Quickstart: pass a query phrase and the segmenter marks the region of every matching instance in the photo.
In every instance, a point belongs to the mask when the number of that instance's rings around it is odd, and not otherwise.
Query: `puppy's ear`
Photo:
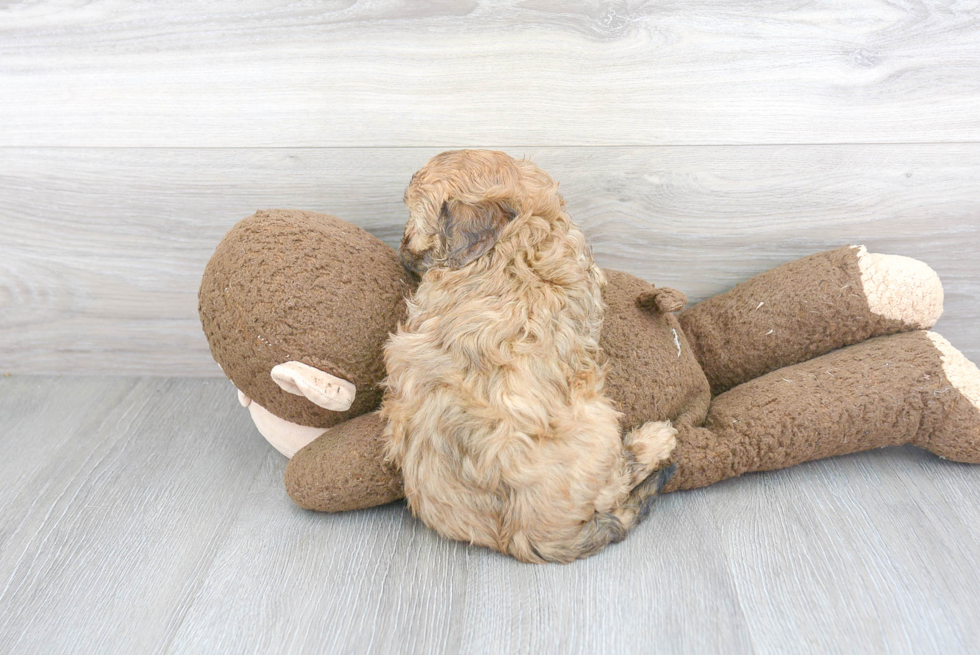
[[[443,203],[440,214],[440,237],[448,266],[456,270],[475,260],[492,249],[506,225],[516,217],[517,213],[505,200],[484,200],[473,204],[451,199]]]

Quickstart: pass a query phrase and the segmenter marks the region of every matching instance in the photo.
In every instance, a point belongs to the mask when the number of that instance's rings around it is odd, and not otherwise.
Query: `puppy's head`
[[[417,276],[433,268],[459,269],[490,251],[507,227],[524,212],[526,192],[522,184],[522,164],[504,153],[484,150],[462,150],[445,152],[432,158],[414,175],[404,197],[410,214],[399,251],[403,264]]]

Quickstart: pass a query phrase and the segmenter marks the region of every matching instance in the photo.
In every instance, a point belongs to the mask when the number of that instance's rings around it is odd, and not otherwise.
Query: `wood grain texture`
[[[391,245],[398,243],[405,218],[401,197],[413,172],[440,149],[6,149],[0,162],[0,372],[92,372],[173,375],[221,375],[208,353],[196,313],[196,295],[204,265],[225,232],[238,220],[259,208],[290,207],[331,213],[368,229]],[[864,243],[873,251],[918,257],[937,269],[946,287],[946,314],[937,328],[972,359],[980,359],[980,145],[930,145],[587,148],[509,148],[511,154],[530,156],[559,180],[573,218],[586,230],[600,264],[683,290],[695,301],[720,292],[756,273],[801,256],[848,243]]]
[[[227,399],[230,392],[225,381],[203,380],[191,386],[171,379],[141,380],[120,377],[101,380],[86,378],[8,378],[0,381],[0,443],[4,452],[0,501],[0,652],[18,653],[93,652],[145,653],[166,643],[187,612],[183,604],[194,594],[269,450],[254,438],[254,426]]]
[[[122,2],[6,3],[0,8],[0,88],[8,101],[0,104],[0,146],[431,146],[504,143],[514,146],[839,143],[977,141],[980,130],[980,9],[975,1],[797,0],[668,2],[529,0],[410,3],[402,1],[296,3],[288,0],[146,3]]]
[[[731,480],[705,489],[668,495],[627,540],[590,559],[567,565],[524,565],[486,550],[443,540],[414,520],[400,503],[361,512],[325,516],[299,510],[287,499],[282,481],[285,462],[251,427],[228,382],[201,379],[59,378],[14,376],[0,379],[0,475],[0,651],[23,653],[345,652],[726,653],[887,652],[925,654],[970,652],[980,641],[978,502],[980,467],[948,463],[915,448],[887,449]]]

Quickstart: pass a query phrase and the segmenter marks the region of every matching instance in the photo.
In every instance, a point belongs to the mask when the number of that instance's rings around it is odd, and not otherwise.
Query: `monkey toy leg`
[[[937,274],[923,262],[906,257],[868,253],[863,247],[851,246],[816,254],[783,265],[760,274],[724,293],[706,300],[682,313],[679,319],[696,357],[706,373],[714,395],[773,370],[808,360],[841,347],[858,343],[872,337],[933,327],[942,312],[943,290]]]
[[[678,443],[673,458],[679,469],[664,491],[697,488],[748,472],[778,469],[815,459],[893,445],[914,444],[950,460],[980,464],[980,370],[938,334],[923,330],[874,338],[796,365],[782,368],[738,386],[713,399],[704,427],[678,424]]]

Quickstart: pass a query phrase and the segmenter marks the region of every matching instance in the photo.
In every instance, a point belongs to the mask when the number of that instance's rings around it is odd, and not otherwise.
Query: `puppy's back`
[[[445,536],[488,546],[527,561],[571,561],[622,537],[634,522],[641,504],[630,499],[630,491],[651,469],[628,458],[614,408],[602,392],[604,373],[598,362],[602,274],[595,265],[581,232],[572,224],[551,179],[527,162],[485,170],[468,161],[439,175],[422,169],[405,196],[413,215],[402,244],[403,260],[423,278],[409,306],[408,319],[386,346],[387,388],[383,410],[388,421],[387,446],[390,459],[403,470],[408,504],[421,519]],[[460,169],[468,171],[469,178],[453,182]],[[658,436],[665,444],[673,435]]]

